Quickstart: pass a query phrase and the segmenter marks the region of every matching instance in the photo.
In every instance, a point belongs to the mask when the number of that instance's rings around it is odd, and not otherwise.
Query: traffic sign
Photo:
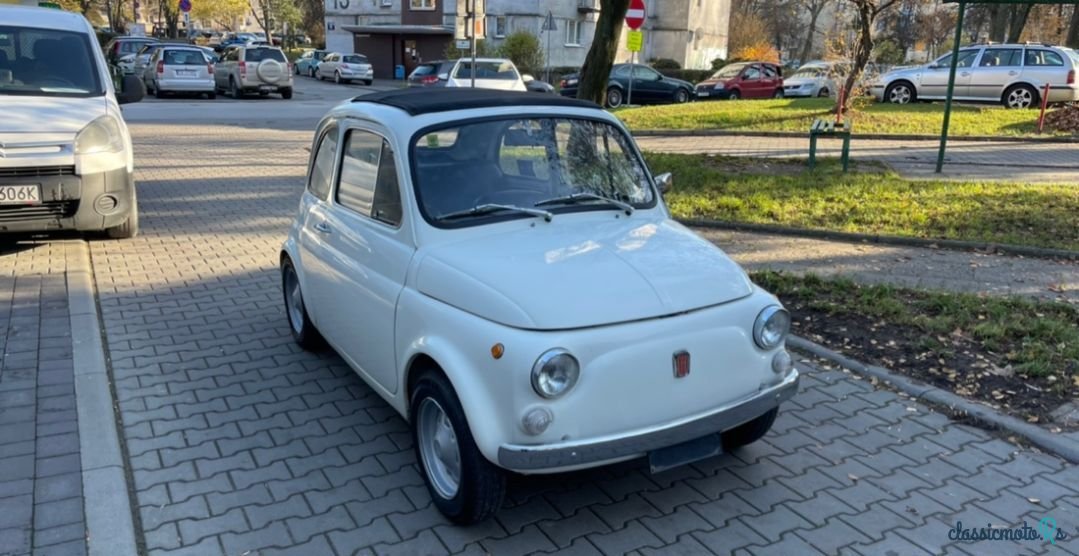
[[[542,26],[541,31],[557,31],[558,29],[557,25],[552,13],[550,11],[546,17]]]
[[[637,30],[643,25],[645,18],[645,14],[646,8],[644,0],[631,0],[626,16],[625,22],[628,27],[633,30]]]
[[[637,52],[641,51],[643,44],[643,32],[638,30],[632,30],[627,33],[627,50],[631,52]]]
[[[186,13],[190,12],[192,6],[191,4],[191,0],[179,0],[179,8],[181,12]]]

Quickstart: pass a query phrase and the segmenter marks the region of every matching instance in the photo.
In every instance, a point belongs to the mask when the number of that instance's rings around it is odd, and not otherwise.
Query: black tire
[[[778,414],[778,408],[776,408],[752,420],[725,432],[721,435],[725,452],[750,444],[759,440],[770,430]]]
[[[334,82],[335,84],[339,84],[343,83],[341,76],[339,71],[335,71],[334,76]]]
[[[294,73],[297,77],[298,76],[301,74],[300,68],[298,64],[294,65]]]
[[[622,106],[624,98],[622,91],[616,87],[611,87],[607,89],[606,98],[606,103],[608,108],[617,108]]]
[[[293,89],[291,88],[281,89],[280,93],[282,97],[282,98],[287,100],[292,98],[293,96]]]
[[[155,87],[153,93],[156,99],[161,99],[165,98],[165,92],[161,91],[159,87]]]
[[[917,92],[913,84],[906,81],[899,81],[889,85],[885,92],[883,100],[888,103],[903,105],[912,103],[917,100]]]
[[[366,86],[370,86],[373,84],[373,80],[367,79],[369,80],[364,80],[364,85]]]
[[[316,71],[314,67],[309,67],[308,73],[310,78],[316,78]]]
[[[817,96],[821,98],[828,97],[830,96],[830,91],[826,88],[821,88]]]
[[[1023,84],[1013,86],[1006,90],[1002,97],[1002,103],[1006,108],[1013,109],[1025,109],[1039,107],[1041,101],[1039,93],[1033,86]]]
[[[730,91],[729,96],[729,100],[740,100],[741,96],[740,91],[736,89],[734,89]]]
[[[133,192],[132,197],[132,207],[127,220],[121,224],[105,230],[105,235],[110,239],[130,239],[136,237],[139,231],[139,221],[137,200]]]
[[[680,104],[689,102],[691,96],[688,90],[680,88],[676,92],[674,98],[674,102]]]
[[[243,94],[242,90],[236,83],[234,79],[230,77],[229,82],[229,92],[231,97],[238,100],[243,98]]]
[[[216,92],[209,92],[211,93],[207,93],[207,99],[210,100],[215,100],[217,96]]]
[[[452,522],[462,525],[478,523],[490,517],[501,507],[506,488],[506,477],[504,472],[485,458],[477,448],[458,398],[447,378],[437,369],[423,370],[410,395],[410,419],[416,458],[436,508]],[[460,462],[460,480],[455,494],[451,497],[444,496],[434,484],[429,468],[434,464],[425,459],[420,436],[420,407],[428,399],[433,401],[449,420],[457,440]]]
[[[284,256],[281,262],[282,289],[284,300],[286,316],[293,339],[302,348],[309,351],[317,351],[323,349],[326,345],[323,337],[310,319],[303,298],[302,292],[299,288],[299,279],[290,257]],[[298,303],[298,309],[295,318],[292,309],[293,303]],[[295,293],[296,299],[290,299],[290,293]],[[296,288],[295,292],[290,291],[294,284]],[[290,272],[291,279],[295,279],[295,283],[290,282]]]
[[[778,88],[774,91],[773,95],[773,99],[781,99],[785,98],[785,93],[783,89],[782,88]]]

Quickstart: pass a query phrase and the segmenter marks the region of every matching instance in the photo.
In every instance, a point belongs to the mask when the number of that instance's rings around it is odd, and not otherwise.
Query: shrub
[[[712,71],[717,71],[722,68],[728,64],[728,60],[721,58],[716,58],[711,61],[711,67]]]
[[[731,60],[744,61],[756,61],[778,63],[780,62],[780,55],[774,46],[766,42],[758,42],[758,43],[746,46],[734,52]]]
[[[545,61],[542,47],[539,39],[534,35],[526,31],[516,31],[507,36],[498,51],[499,56],[512,60],[521,73],[527,73],[537,76],[544,68]]]
[[[654,59],[651,64],[654,69],[659,70],[678,70],[682,69],[681,64],[675,60],[667,58],[661,58],[657,59]]]

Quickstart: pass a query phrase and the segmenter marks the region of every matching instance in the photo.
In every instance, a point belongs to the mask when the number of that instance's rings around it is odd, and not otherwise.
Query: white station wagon
[[[462,524],[482,520],[498,510],[505,490],[505,472],[554,473],[647,457],[654,472],[713,456],[759,439],[770,429],[780,404],[797,392],[799,378],[784,344],[791,320],[776,298],[753,284],[743,270],[720,250],[672,220],[660,195],[670,184],[670,174],[652,177],[630,135],[618,120],[592,103],[550,95],[462,89],[408,89],[363,96],[334,108],[319,124],[313,144],[307,187],[280,257],[286,314],[295,340],[309,350],[328,342],[370,386],[411,423],[418,462],[436,505],[449,519]]]

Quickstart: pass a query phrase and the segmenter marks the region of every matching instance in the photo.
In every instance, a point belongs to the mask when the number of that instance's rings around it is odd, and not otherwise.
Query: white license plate
[[[13,185],[9,186],[0,186],[0,204],[37,204],[41,202],[40,191],[40,186],[36,185]]]
[[[707,92],[699,92],[697,93],[698,97],[709,97],[711,93]]]
[[[180,77],[193,77],[196,75],[196,71],[192,70],[177,70],[176,75]]]
[[[260,92],[271,92],[273,91],[273,87],[269,86],[260,86],[259,88]]]

